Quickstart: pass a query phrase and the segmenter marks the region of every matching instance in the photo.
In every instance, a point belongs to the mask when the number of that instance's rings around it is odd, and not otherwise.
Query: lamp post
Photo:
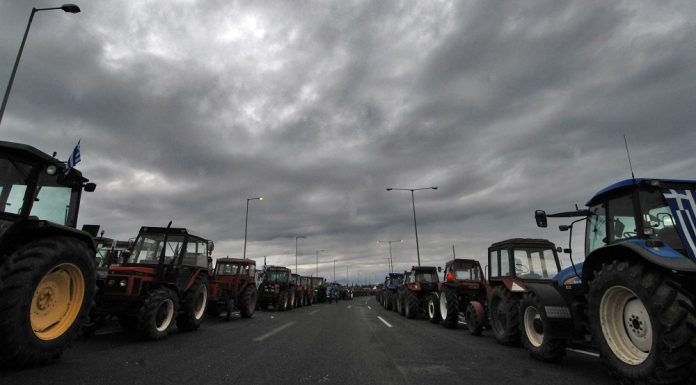
[[[334,270],[333,277],[333,281],[336,282],[336,261],[335,259],[333,260]]]
[[[346,265],[346,286],[350,285],[349,284],[349,266],[351,265]]]
[[[319,264],[318,260],[319,252],[324,252],[328,250],[317,250],[316,253],[316,277],[319,277],[318,272],[318,268]]]
[[[392,243],[395,242],[403,243],[403,242],[402,238],[401,240],[378,240],[377,243],[389,243],[389,252],[390,258],[389,257],[390,264],[389,262],[390,269],[390,273],[393,273],[393,266],[392,247]]]
[[[259,196],[260,197],[248,198],[247,197],[246,204],[246,209],[245,224],[244,245],[243,259],[246,259],[246,254],[247,234],[248,217],[249,207],[249,202],[252,200],[256,200],[263,201],[263,197]]]
[[[80,8],[76,5],[72,4],[65,4],[60,7],[42,8],[32,8],[31,14],[19,49],[11,74],[0,108],[0,123],[3,117],[6,106],[13,83],[23,51],[32,21],[35,13],[40,11],[61,9],[65,12],[74,14],[80,12]]]
[[[435,186],[434,187],[420,188],[411,189],[405,188],[388,188],[385,190],[390,191],[394,190],[401,191],[410,191],[412,196],[413,215],[414,219],[414,224],[416,243],[417,251],[418,267],[420,265],[419,243],[418,238],[417,225],[415,207],[415,203],[414,192],[421,190],[430,190],[428,189],[436,190],[439,188]]]
[[[295,257],[296,261],[295,266],[296,267],[295,272],[295,273],[299,274],[298,271],[298,239],[304,239],[307,237],[305,236],[297,236],[295,237],[296,243]]]

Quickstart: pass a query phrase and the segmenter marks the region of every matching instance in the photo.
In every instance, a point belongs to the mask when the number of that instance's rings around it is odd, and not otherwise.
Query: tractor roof
[[[290,269],[286,267],[280,266],[269,265],[265,267],[265,270],[278,270],[290,272]]]
[[[591,206],[609,195],[620,194],[640,186],[665,187],[670,187],[686,189],[696,189],[696,181],[690,180],[662,179],[638,178],[636,179],[627,179],[613,184],[597,192],[586,204],[586,206]]]
[[[432,266],[412,266],[412,271],[437,271],[437,268]]]
[[[246,265],[254,265],[257,263],[253,260],[249,259],[229,258],[220,258],[216,259],[217,263],[232,263]]]
[[[48,164],[53,164],[60,169],[64,167],[65,163],[39,150],[32,146],[26,144],[4,141],[0,141],[0,152],[37,162],[42,162]],[[68,174],[68,178],[71,178],[83,184],[89,180],[82,176],[81,172],[73,168],[72,168]]]
[[[388,277],[394,277],[401,278],[405,275],[402,273],[390,273],[389,272]]]
[[[548,247],[553,248],[556,246],[548,240],[544,239],[518,238],[513,238],[502,241],[494,243],[488,249],[501,249],[509,247],[519,246],[524,247],[539,247],[546,248]]]
[[[479,261],[478,260],[468,259],[454,259],[446,262],[446,266],[454,265],[459,266],[473,266],[480,265]]]
[[[187,235],[205,240],[207,241],[208,239],[202,236],[190,231],[185,228],[176,228],[172,227],[168,229],[164,227],[142,226],[140,230],[141,233],[148,233],[153,234],[165,233],[166,230],[169,235],[173,235],[180,234]]]

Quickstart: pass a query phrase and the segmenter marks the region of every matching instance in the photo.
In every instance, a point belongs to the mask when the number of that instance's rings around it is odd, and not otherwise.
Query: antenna
[[[632,166],[629,149],[628,148],[626,136],[624,133],[623,136],[628,157],[630,170],[631,172],[632,179],[635,183],[635,178]]]

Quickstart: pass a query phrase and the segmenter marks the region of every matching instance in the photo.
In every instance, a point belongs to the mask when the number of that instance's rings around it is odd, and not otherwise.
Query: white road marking
[[[388,327],[393,327],[392,325],[382,318],[383,317],[378,316],[377,318],[382,322]]]
[[[348,305],[347,308],[348,309],[350,309],[352,305]]]
[[[272,336],[289,327],[295,323],[295,321],[292,321],[277,328],[263,335],[258,337],[253,340],[257,342],[262,341]]]
[[[599,358],[600,356],[599,354],[592,352],[581,350],[569,348],[566,348],[566,350],[574,352],[591,356]]]
[[[368,307],[367,305],[368,309],[372,310],[372,309],[368,304]]]
[[[320,309],[318,309],[316,310],[311,311],[307,314],[312,315],[320,311]]]

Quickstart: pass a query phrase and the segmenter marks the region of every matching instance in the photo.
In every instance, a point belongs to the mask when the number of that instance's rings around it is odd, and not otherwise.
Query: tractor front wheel
[[[520,322],[519,309],[520,300],[519,296],[513,294],[502,286],[497,286],[493,291],[491,299],[490,316],[492,329],[498,343],[505,345],[512,346],[518,345],[520,340],[520,330],[519,326]]]
[[[28,244],[3,259],[0,265],[0,345],[0,367],[8,366],[33,366],[46,363],[59,357],[75,338],[82,325],[86,320],[94,297],[96,276],[94,261],[94,253],[81,241],[68,237],[55,237],[42,239]]]
[[[417,296],[415,292],[408,290],[406,293],[404,300],[404,316],[411,319],[416,318],[418,310],[419,301]]]
[[[443,285],[443,289],[440,295],[440,312],[442,320],[442,325],[447,328],[453,329],[457,327],[458,321],[458,302],[457,293],[455,289]]]
[[[544,333],[547,322],[546,316],[540,311],[541,305],[536,295],[530,293],[522,300],[521,307],[522,320],[521,325],[521,337],[523,346],[529,351],[531,357],[546,362],[559,362],[565,357],[566,345],[565,339],[551,338]]]
[[[249,285],[242,293],[240,297],[238,305],[241,317],[244,318],[250,318],[254,314],[254,310],[256,306],[258,295],[257,288],[253,285]]]
[[[465,316],[468,329],[471,335],[478,336],[482,334],[483,327],[483,323],[479,321],[477,312],[475,307],[471,303],[467,305]]]
[[[142,337],[151,340],[158,340],[166,337],[174,324],[174,320],[178,311],[178,298],[174,292],[165,288],[162,288],[154,290],[148,294],[141,307],[138,313],[137,322],[138,328]]]
[[[693,376],[693,363],[696,359],[696,313],[692,296],[668,273],[640,262],[615,260],[602,265],[595,273],[594,279],[589,283],[588,303],[590,326],[602,358],[615,376],[628,382],[670,383],[685,382]]]
[[[433,293],[428,300],[428,314],[430,322],[435,324],[439,323],[441,318],[440,313],[439,299],[437,294]]]

